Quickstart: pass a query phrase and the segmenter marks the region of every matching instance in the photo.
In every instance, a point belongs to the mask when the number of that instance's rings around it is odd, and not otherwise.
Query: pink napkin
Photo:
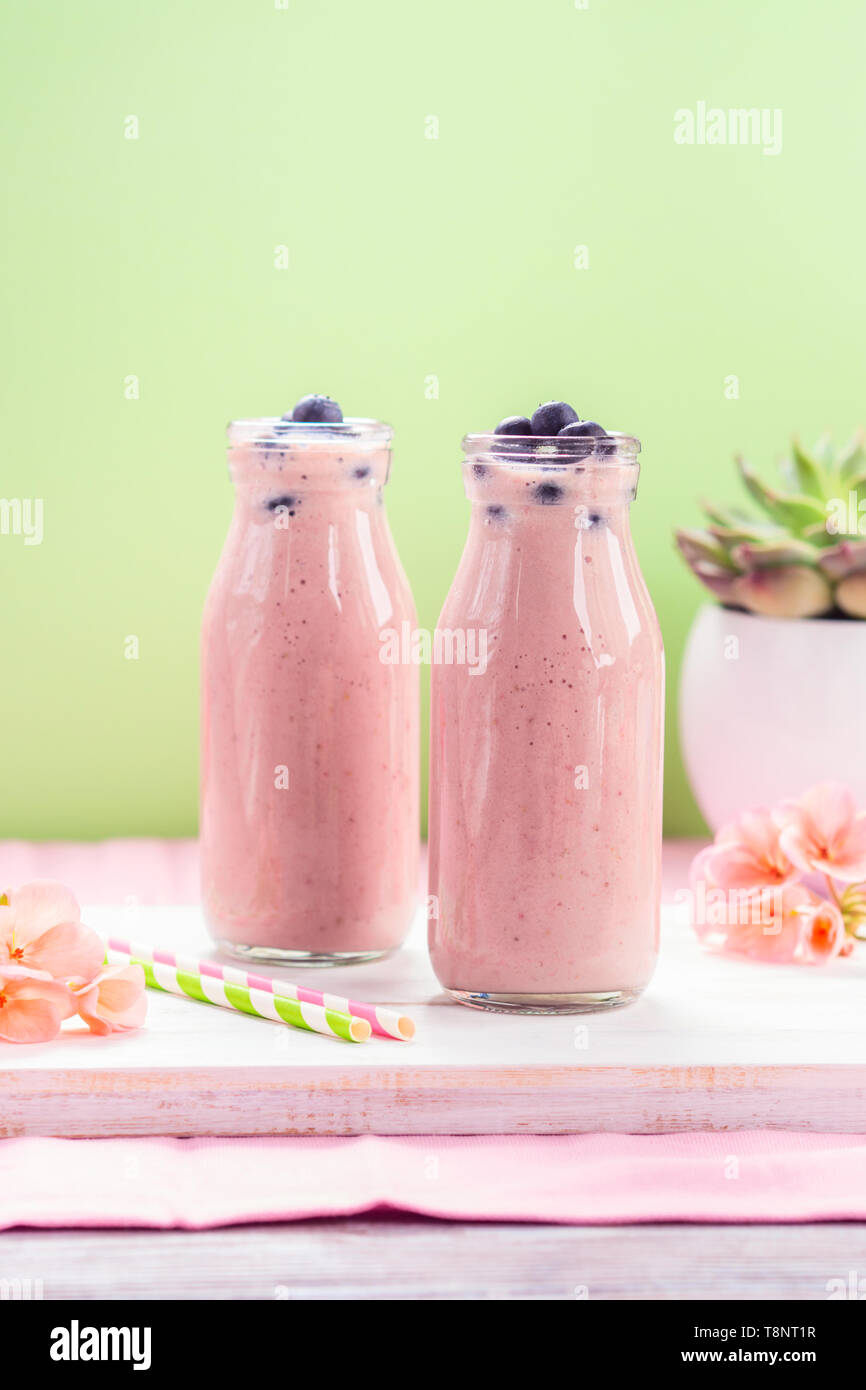
[[[199,901],[198,844],[192,839],[117,839],[91,843],[0,841],[0,881],[13,886],[35,878],[56,878],[70,886],[80,902],[121,904],[130,898],[141,904],[185,904]],[[663,861],[663,895],[668,902],[676,890],[688,881],[689,863],[705,842],[693,840],[666,840]]]
[[[21,1225],[45,1227],[131,1226],[193,1228],[354,1214],[382,1207],[460,1221],[523,1221],[564,1224],[620,1224],[669,1221],[716,1222],[796,1222],[866,1218],[866,1137],[777,1131],[750,1131],[649,1136],[612,1135],[485,1137],[369,1137],[182,1140],[169,1138],[68,1140],[41,1138],[8,1139],[0,1143],[0,1228]]]
[[[68,885],[80,902],[121,904],[130,901],[144,905],[163,904],[184,904],[199,901],[198,842],[188,839],[138,839],[126,838],[91,843],[0,841],[0,880],[5,885],[15,886],[36,878],[56,879]]]

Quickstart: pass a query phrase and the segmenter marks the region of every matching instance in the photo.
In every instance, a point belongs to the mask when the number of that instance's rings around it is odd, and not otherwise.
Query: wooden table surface
[[[459,1299],[629,1300],[740,1299],[825,1300],[831,1280],[848,1281],[850,1270],[866,1276],[866,1226],[857,1222],[778,1226],[669,1224],[613,1227],[574,1227],[521,1224],[443,1222],[399,1215],[226,1228],[210,1231],[9,1231],[0,1238],[0,1277],[40,1279],[45,1299],[271,1300],[314,1299],[404,1300]]]

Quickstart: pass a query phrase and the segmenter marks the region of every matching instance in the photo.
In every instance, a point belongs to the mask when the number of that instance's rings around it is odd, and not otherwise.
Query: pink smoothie
[[[623,995],[608,1002],[625,1002],[648,983],[657,954],[660,887],[663,655],[657,620],[637,563],[628,525],[628,506],[637,480],[636,441],[619,442],[620,456],[541,463],[536,455],[491,454],[489,444],[467,442],[466,488],[473,505],[468,542],[440,619],[440,628],[487,630],[488,665],[482,676],[456,664],[433,669],[430,816],[430,952],[438,979],[451,992],[513,996]]]
[[[418,670],[413,664],[387,664],[380,659],[383,632],[416,622],[412,597],[388,528],[382,497],[389,466],[391,430],[375,421],[348,420],[338,428],[285,426],[269,419],[237,423],[230,428],[229,467],[236,486],[236,506],[227,541],[207,599],[202,636],[201,846],[203,901],[210,929],[218,940],[265,953],[306,952],[314,959],[374,955],[399,946],[410,924],[417,893],[418,817]]]

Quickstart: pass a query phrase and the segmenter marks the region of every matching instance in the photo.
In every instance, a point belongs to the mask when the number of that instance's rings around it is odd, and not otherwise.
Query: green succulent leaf
[[[808,542],[818,551],[834,546],[838,539],[838,532],[831,529],[831,514],[828,503],[828,513],[821,522],[816,522],[809,526],[804,527],[802,531],[802,538]]]
[[[731,553],[731,559],[744,570],[753,570],[784,565],[815,566],[817,559],[816,549],[804,541],[793,537],[762,543],[747,542],[736,546]]]
[[[702,499],[700,504],[705,514],[716,528],[747,533],[756,537],[773,533],[778,528],[763,520],[754,518],[741,508],[733,507],[727,508],[714,504]]]
[[[786,537],[784,532],[775,532],[771,534],[756,532],[747,528],[731,529],[712,525],[708,527],[708,532],[714,541],[722,547],[726,555],[730,557],[737,546],[747,543],[761,544]]]
[[[743,482],[749,492],[775,522],[799,536],[806,527],[825,520],[826,514],[823,502],[803,494],[781,494],[774,491],[761,481],[747,462],[740,456],[738,463]]]
[[[717,565],[725,569],[735,570],[736,566],[729,556],[729,552],[722,543],[707,531],[680,529],[675,533],[676,543],[687,562],[692,565],[703,562]]]
[[[835,461],[835,466],[838,477],[843,482],[847,481],[850,477],[862,475],[866,468],[866,432],[860,427],[848,442],[839,452]]]
[[[823,501],[827,495],[827,475],[815,456],[802,447],[796,439],[792,444],[792,452],[791,463],[795,488],[803,495]]]
[[[779,465],[784,484],[774,487],[764,482],[745,459],[736,459],[744,486],[764,514],[757,519],[740,506],[726,507],[701,501],[709,524],[702,530],[681,530],[676,533],[677,545],[696,576],[722,602],[768,616],[792,618],[818,616],[836,609],[854,618],[866,619],[866,431],[859,429],[842,449],[834,450],[830,432],[825,432],[810,449],[794,440],[789,454]]]
[[[834,544],[838,537],[853,538],[866,535],[866,473],[841,481],[837,496],[828,499],[826,528]]]
[[[690,565],[696,576],[715,597],[724,603],[735,602],[734,593],[734,587],[744,576],[733,570],[707,562],[697,562]]]
[[[816,461],[823,466],[833,461],[832,446],[832,432],[825,429],[816,441],[809,452]]]

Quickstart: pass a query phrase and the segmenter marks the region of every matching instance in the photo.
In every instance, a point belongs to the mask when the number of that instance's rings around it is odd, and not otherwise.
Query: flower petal
[[[130,967],[122,974],[104,980],[99,989],[100,1003],[104,1009],[114,1013],[121,1014],[142,999],[145,986],[143,969],[139,966]],[[137,970],[137,975],[133,974]]]
[[[8,895],[15,922],[16,945],[21,946],[59,923],[80,921],[80,909],[76,899],[69,889],[62,884],[52,880],[33,880]]]
[[[750,890],[765,886],[771,887],[780,883],[782,878],[777,869],[759,859],[746,845],[724,845],[708,858],[709,874],[716,884],[724,888]]]
[[[723,888],[751,890],[766,886],[775,887],[796,877],[796,869],[781,848],[779,827],[771,812],[762,807],[742,813],[738,820],[723,827],[717,835],[714,845],[710,847],[706,863],[707,876]]]
[[[4,983],[0,992],[0,1038],[16,1042],[43,1042],[53,1039],[59,1031],[62,1020],[73,1012],[69,991],[60,983],[29,978],[11,980]]]
[[[829,861],[831,865],[828,871],[831,876],[847,882],[857,883],[866,880],[866,812],[857,816],[849,828],[843,843],[834,851]]]
[[[797,868],[806,873],[819,872],[820,850],[809,837],[805,835],[799,823],[789,822],[780,831],[780,845],[783,852]]]
[[[46,970],[55,978],[64,979],[77,976],[88,979],[97,972],[104,958],[104,948],[95,931],[79,921],[66,921],[53,926],[29,942],[25,949],[24,961],[34,968]],[[19,937],[16,927],[16,943]]]
[[[846,941],[845,927],[841,912],[835,904],[828,900],[818,900],[803,916],[804,933],[801,942],[801,953],[803,961],[810,964],[824,964],[840,954]]]
[[[79,1014],[93,1032],[102,1035],[139,1028],[145,1019],[147,1006],[144,971],[140,965],[119,966],[108,968],[77,996],[76,1003]]]
[[[7,1003],[0,1011],[0,1038],[10,1042],[26,1043],[51,1041],[59,1033],[62,1015],[56,1005],[45,999],[33,999]]]
[[[0,963],[0,984],[4,980],[33,979],[51,981],[52,977],[49,972],[35,969],[11,961]]]
[[[844,839],[856,815],[856,805],[851,788],[840,782],[826,781],[811,788],[798,800],[806,823],[805,828],[809,834],[831,849]]]

